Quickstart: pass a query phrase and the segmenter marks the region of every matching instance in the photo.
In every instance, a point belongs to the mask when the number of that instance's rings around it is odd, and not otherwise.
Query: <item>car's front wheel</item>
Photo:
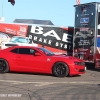
[[[0,59],[0,73],[5,73],[9,71],[9,66],[6,60],[2,59]]]
[[[69,73],[69,69],[67,65],[65,63],[61,62],[58,62],[54,64],[52,71],[53,75],[57,77],[64,77],[68,75]]]

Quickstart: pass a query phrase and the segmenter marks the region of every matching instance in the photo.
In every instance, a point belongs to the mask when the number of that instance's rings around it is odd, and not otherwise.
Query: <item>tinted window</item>
[[[29,48],[16,48],[10,51],[11,52],[19,54],[28,54],[32,55],[35,54],[36,50]]]
[[[36,51],[30,48],[19,48],[19,54],[29,54],[33,55],[35,52]]]
[[[9,52],[18,53],[18,48],[16,48],[12,50]]]
[[[45,48],[39,48],[39,50],[40,50],[46,54],[46,55],[50,56],[54,55],[54,53],[50,51]]]

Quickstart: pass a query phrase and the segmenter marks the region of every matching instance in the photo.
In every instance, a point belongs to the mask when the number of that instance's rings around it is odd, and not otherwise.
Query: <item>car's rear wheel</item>
[[[52,71],[53,75],[57,77],[64,77],[68,75],[69,73],[69,69],[67,65],[65,63],[61,62],[58,62],[54,64]]]
[[[9,66],[6,60],[2,59],[0,59],[0,73],[4,73],[9,72]]]

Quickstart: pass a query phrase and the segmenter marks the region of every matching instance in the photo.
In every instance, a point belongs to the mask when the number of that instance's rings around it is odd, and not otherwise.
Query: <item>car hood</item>
[[[84,60],[71,56],[63,55],[55,55],[52,57],[62,59],[66,59],[76,61],[84,62]]]

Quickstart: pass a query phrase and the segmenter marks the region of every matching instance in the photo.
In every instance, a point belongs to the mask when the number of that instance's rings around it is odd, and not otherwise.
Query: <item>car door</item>
[[[37,56],[34,55],[35,51],[36,53],[37,51],[31,48],[19,48],[19,54],[17,55],[16,60],[20,70],[22,71],[37,72],[42,72],[44,70],[45,66],[45,60],[46,60],[44,55],[41,54]]]

